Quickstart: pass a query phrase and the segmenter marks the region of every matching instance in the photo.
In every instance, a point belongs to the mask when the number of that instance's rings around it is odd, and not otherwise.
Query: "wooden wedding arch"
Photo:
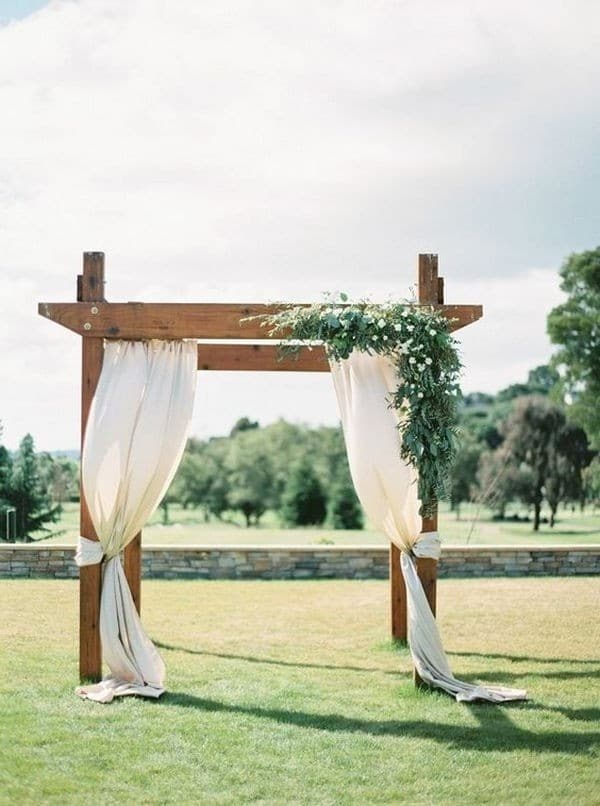
[[[323,347],[302,350],[297,358],[280,359],[277,344],[259,344],[268,336],[258,321],[240,321],[249,317],[276,312],[281,306],[258,304],[218,303],[108,303],[104,297],[105,275],[104,252],[86,252],[83,256],[83,273],[77,277],[77,303],[39,303],[39,314],[82,336],[81,436],[83,440],[90,407],[102,367],[105,339],[198,339],[198,370],[328,372],[329,368]],[[100,679],[102,663],[99,627],[101,568],[99,564],[80,568],[80,679],[96,681]],[[444,281],[438,274],[438,257],[434,254],[420,254],[418,258],[418,304],[433,305],[448,319],[452,330],[458,330],[482,317],[481,305],[444,305]],[[406,593],[400,567],[400,550],[390,545],[391,633],[394,638],[407,640]],[[124,549],[124,569],[138,612],[141,604],[141,533]],[[436,606],[437,561],[430,559],[417,559],[418,572],[434,615]],[[82,490],[80,514],[80,535],[91,540],[98,540]],[[422,531],[437,531],[437,515],[423,520]],[[232,340],[246,340],[241,345]]]

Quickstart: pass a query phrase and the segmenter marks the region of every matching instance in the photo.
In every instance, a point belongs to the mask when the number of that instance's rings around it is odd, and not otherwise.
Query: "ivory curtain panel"
[[[148,342],[112,341],[106,343],[102,371],[89,414],[82,455],[82,485],[99,542],[80,538],[76,560],[80,566],[104,562],[100,615],[100,633],[104,658],[111,673],[98,684],[81,686],[76,691],[81,697],[109,703],[115,696],[130,694],[157,697],[164,692],[165,667],[160,655],[143,629],[118,555],[141,529],[157,508],[174,475],[184,450],[192,414],[197,373],[197,347],[195,342],[153,340]]]
[[[387,403],[398,382],[395,367],[388,357],[354,351],[349,358],[339,362],[330,362],[344,433],[351,474],[358,497],[374,526],[385,534],[401,551],[401,564],[407,592],[409,644],[414,664],[422,680],[451,694],[459,701],[487,700],[493,702],[526,699],[525,690],[475,685],[457,680],[452,674],[442,645],[437,626],[417,573],[414,557],[440,557],[440,542],[437,533],[421,533],[420,502],[418,498],[418,478],[415,468],[400,458],[400,436],[397,413]]]

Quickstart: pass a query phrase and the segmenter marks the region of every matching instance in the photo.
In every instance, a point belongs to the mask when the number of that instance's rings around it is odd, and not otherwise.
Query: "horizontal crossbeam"
[[[324,347],[317,345],[311,348],[301,347],[297,355],[282,357],[278,345],[236,344],[209,344],[205,343],[198,345],[198,370],[266,371],[325,372],[329,372],[329,364],[326,357]]]
[[[130,303],[79,302],[75,303],[39,303],[39,314],[83,336],[142,340],[155,338],[166,339],[190,338],[205,339],[269,339],[268,329],[257,320],[243,321],[248,317],[262,316],[276,313],[287,307],[282,305],[248,304],[190,303]],[[435,305],[437,309],[449,320],[451,329],[456,330],[478,320],[482,315],[482,305]]]

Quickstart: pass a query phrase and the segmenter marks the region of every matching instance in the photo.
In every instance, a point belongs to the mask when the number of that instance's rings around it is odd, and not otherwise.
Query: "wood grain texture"
[[[420,303],[444,303],[444,291],[443,278],[438,277],[438,256],[431,254],[419,255],[418,267],[419,281],[418,298]],[[418,558],[416,562],[418,575],[433,614],[436,615],[437,597],[437,560],[428,558]],[[438,531],[438,518],[437,507],[431,516],[422,520],[422,532]],[[413,673],[415,687],[427,687],[414,668]]]
[[[278,346],[274,345],[239,344],[198,344],[198,370],[257,371],[329,372],[329,366],[324,349],[321,345],[310,349],[306,347],[301,348],[297,356],[281,358]]]
[[[391,543],[389,556],[391,597],[390,605],[391,613],[391,630],[392,638],[396,640],[407,641],[407,601],[405,584],[401,566],[401,550]]]
[[[142,534],[140,531],[131,542],[125,547],[123,555],[123,563],[125,573],[138,614],[141,614],[141,562]]]
[[[80,601],[80,641],[79,672],[81,681],[91,680],[96,681],[101,680],[102,662],[99,627],[102,568],[101,564],[82,567],[80,571],[79,597]],[[90,408],[102,367],[104,350],[102,338],[84,338],[82,342],[81,432],[81,444],[82,448]],[[77,293],[83,300],[94,301],[95,293],[103,296],[104,282],[104,257],[102,253],[84,253],[83,266],[83,273],[78,280]],[[90,540],[98,541],[81,484],[80,507],[80,534]]]
[[[265,315],[281,310],[282,306],[271,306],[259,304],[173,303],[100,303],[91,305],[84,302],[74,303],[38,303],[39,314],[81,335],[92,337],[135,339],[159,338],[164,339],[192,338],[205,339],[270,339],[267,327],[261,327],[260,321],[241,321],[248,317]],[[482,316],[482,307],[478,305],[437,305],[434,301],[433,305],[449,320],[451,330],[456,330],[476,321]]]
[[[438,256],[435,254],[419,254],[418,259],[418,301],[422,304],[438,304]]]

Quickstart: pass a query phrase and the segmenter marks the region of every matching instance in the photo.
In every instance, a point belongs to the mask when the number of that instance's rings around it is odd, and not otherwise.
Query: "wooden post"
[[[438,256],[434,254],[420,254],[418,261],[418,301],[422,304],[444,304],[444,285],[443,278],[438,277]],[[437,560],[429,558],[417,558],[417,572],[433,614],[436,615],[437,571]],[[437,531],[438,527],[437,505],[431,516],[422,520],[422,532]],[[415,669],[413,674],[415,687],[427,687],[420,677]]]
[[[102,565],[98,564],[80,568],[80,658],[79,667],[80,679],[96,681],[101,678],[102,664],[99,623]],[[82,387],[81,410],[81,444],[82,448],[90,408],[102,367],[104,347],[102,338],[88,337],[82,338]],[[77,291],[78,302],[90,302],[90,317],[94,316],[92,303],[104,300],[104,254],[97,252],[85,252],[83,258],[83,274],[78,276]],[[80,499],[80,534],[90,540],[98,540],[87,505],[81,484]]]
[[[140,531],[136,536],[126,547],[124,551],[124,570],[138,614],[141,614],[141,542],[142,534]]]
[[[392,637],[397,640],[407,641],[407,611],[406,590],[400,563],[400,550],[391,543],[390,548],[391,619],[391,625]],[[433,254],[420,254],[418,258],[418,302],[422,304],[444,304],[444,279],[438,276],[438,256]],[[417,564],[417,570],[432,610],[435,616],[436,599],[437,561],[428,559],[418,559]],[[423,520],[422,531],[437,531],[437,512],[430,518]]]
[[[391,594],[391,633],[394,640],[407,642],[407,601],[405,583],[401,568],[401,554],[400,549],[391,542],[389,557]]]

